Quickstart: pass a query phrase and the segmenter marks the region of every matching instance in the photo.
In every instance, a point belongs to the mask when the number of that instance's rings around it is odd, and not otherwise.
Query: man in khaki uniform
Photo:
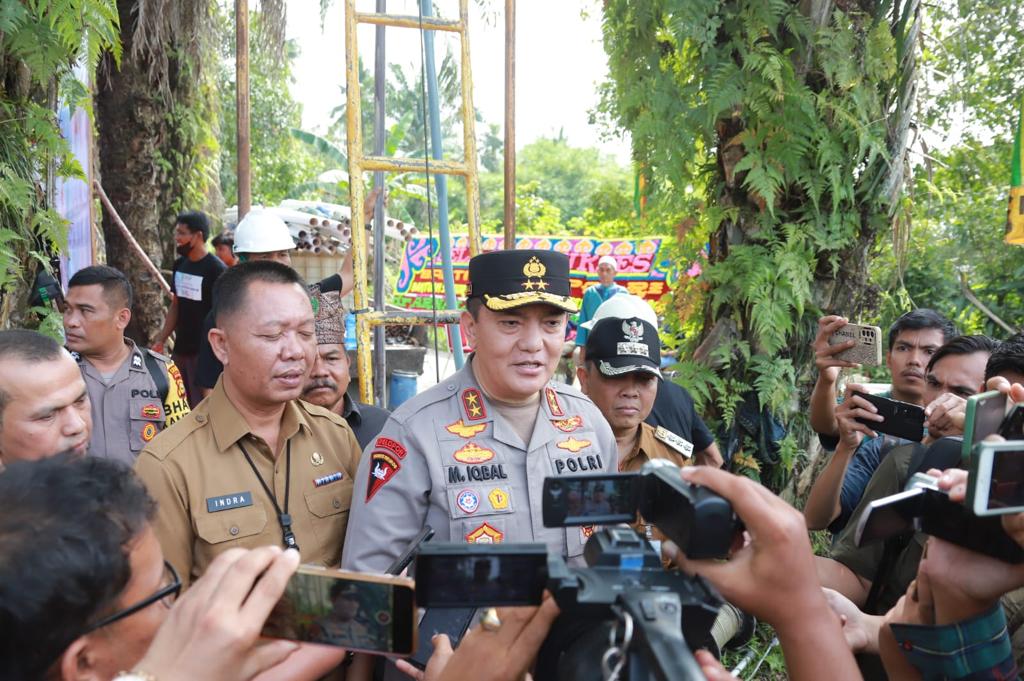
[[[227,549],[275,544],[298,547],[305,563],[336,566],[340,560],[359,449],[351,430],[341,417],[298,400],[316,352],[313,311],[307,293],[295,271],[279,263],[263,261],[237,265],[218,279],[214,310],[217,326],[210,332],[212,347],[226,368],[212,393],[190,414],[156,438],[139,456],[135,468],[160,506],[154,528],[168,560],[176,567],[185,585],[201,575],[213,558]]]
[[[89,393],[93,425],[88,454],[117,460],[132,465],[141,449],[166,427],[181,419],[189,410],[185,387],[180,373],[174,363],[166,356],[138,346],[123,333],[130,321],[133,293],[131,284],[122,272],[112,267],[102,265],[86,267],[76,273],[69,281],[63,320],[67,347],[74,353]]]
[[[570,295],[568,257],[551,251],[511,250],[478,255],[470,261],[467,309],[460,320],[475,351],[462,371],[403,404],[391,416],[378,437],[367,448],[357,474],[351,526],[342,563],[345,569],[384,571],[426,523],[436,531],[436,541],[473,543],[546,542],[550,549],[579,562],[588,534],[580,528],[545,528],[542,521],[541,493],[544,477],[615,472],[617,465],[615,442],[607,423],[592,402],[567,385],[550,383],[560,355],[568,311],[577,309]]]

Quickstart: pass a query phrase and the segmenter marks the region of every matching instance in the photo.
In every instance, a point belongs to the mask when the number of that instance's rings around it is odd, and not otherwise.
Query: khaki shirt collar
[[[641,422],[638,427],[639,433],[636,443],[629,455],[620,462],[620,470],[622,470],[628,465],[632,464],[633,461],[638,459],[641,464],[651,459],[650,453],[656,451],[657,443],[655,436],[655,429],[645,422]]]
[[[252,432],[247,422],[228,397],[223,386],[223,376],[221,376],[210,395],[205,400],[211,428],[217,447],[221,452],[225,452],[240,440]],[[300,429],[305,429],[307,433],[311,431],[309,424],[303,411],[295,399],[286,403],[281,422],[280,442],[286,442],[296,435]]]

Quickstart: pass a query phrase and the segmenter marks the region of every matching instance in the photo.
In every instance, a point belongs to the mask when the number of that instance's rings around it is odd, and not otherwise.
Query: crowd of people
[[[71,276],[63,311],[65,346],[32,330],[0,330],[0,628],[0,668],[4,679],[365,679],[402,672],[420,679],[520,679],[527,673],[559,612],[550,595],[537,607],[493,610],[455,646],[441,634],[425,671],[402,660],[383,669],[373,657],[259,636],[264,623],[300,563],[383,574],[428,523],[441,543],[541,542],[579,567],[593,527],[548,528],[542,523],[541,491],[545,478],[634,471],[656,458],[677,464],[682,478],[727,498],[746,528],[728,560],[691,560],[641,517],[633,527],[660,546],[666,568],[702,576],[726,601],[714,630],[717,650],[695,653],[707,679],[734,679],[717,659],[720,649],[749,639],[755,617],[775,628],[791,679],[1015,679],[1024,650],[1024,569],[919,533],[861,547],[854,532],[871,503],[901,490],[916,472],[931,472],[956,503],[965,500],[967,476],[960,454],[967,398],[987,388],[1024,403],[1024,334],[1003,340],[959,334],[951,322],[928,308],[909,311],[890,326],[885,361],[890,377],[886,397],[924,407],[926,431],[921,442],[894,439],[871,429],[881,419],[865,385],[848,381],[839,396],[841,372],[857,366],[836,356],[856,344],[828,342],[849,320],[823,316],[814,343],[818,373],[808,414],[827,457],[802,512],[751,480],[733,475],[689,394],[662,374],[658,318],[649,304],[615,285],[616,259],[601,258],[598,281],[583,297],[576,387],[552,380],[563,352],[568,318],[580,309],[570,290],[568,257],[549,251],[511,250],[472,257],[462,324],[473,351],[464,368],[390,412],[352,400],[341,301],[352,285],[350,259],[338,274],[308,286],[289,265],[294,243],[281,219],[257,210],[208,248],[209,222],[201,212],[182,213],[175,227],[174,297],[154,348],[141,348],[128,337],[134,286],[119,270],[99,264]],[[1024,516],[1009,514],[1002,520],[1007,534],[1024,547]],[[833,539],[826,555],[814,556],[808,530],[826,530]]]

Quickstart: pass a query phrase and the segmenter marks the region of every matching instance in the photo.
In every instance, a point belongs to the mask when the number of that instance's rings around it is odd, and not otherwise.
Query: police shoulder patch
[[[391,480],[401,467],[398,459],[386,452],[376,451],[371,454],[370,470],[368,478],[366,502],[369,502],[373,497],[385,484]]]
[[[563,417],[565,415],[555,390],[551,387],[546,387],[544,391],[547,404],[551,415],[558,417]]]
[[[487,417],[485,404],[484,404],[481,392],[475,388],[467,388],[461,394],[462,403],[466,418],[471,421],[481,420]]]
[[[655,438],[678,452],[687,458],[691,457],[693,450],[693,444],[676,434],[659,425],[655,430]]]

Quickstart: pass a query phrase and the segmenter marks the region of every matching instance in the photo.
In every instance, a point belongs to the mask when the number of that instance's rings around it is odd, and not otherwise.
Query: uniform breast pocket
[[[130,429],[129,446],[133,452],[138,452],[158,434],[164,424],[165,414],[163,406],[158,399],[135,398],[130,400]]]
[[[197,533],[205,547],[197,547],[197,553],[207,552],[211,556],[235,547],[253,548],[269,543],[261,537],[267,525],[267,516],[264,508],[256,506],[243,507],[209,513],[195,517]]]
[[[324,489],[304,493],[305,502],[311,517],[311,523],[317,542],[329,557],[327,564],[336,565],[340,563],[341,551],[346,533],[353,488],[351,481],[347,479],[330,485]],[[300,547],[303,540],[300,536]]]

